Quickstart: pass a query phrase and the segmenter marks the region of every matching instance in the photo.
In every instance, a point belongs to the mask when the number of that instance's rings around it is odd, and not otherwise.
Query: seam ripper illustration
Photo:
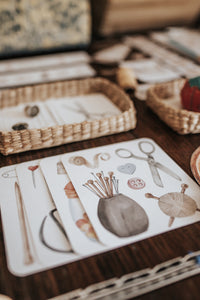
[[[158,170],[159,169],[175,179],[181,181],[182,179],[174,172],[173,171],[162,164],[156,161],[155,160],[152,154],[155,152],[155,146],[150,142],[146,141],[142,141],[138,143],[139,150],[144,154],[148,156],[146,157],[141,157],[136,155],[128,149],[122,148],[115,150],[115,152],[118,157],[127,159],[132,158],[145,161],[148,163],[153,180],[156,185],[160,187],[164,187],[164,186],[159,173]],[[149,148],[149,150],[145,150],[145,148]]]
[[[108,172],[108,176],[104,176],[103,170],[99,173],[91,173],[95,180],[88,180],[83,186],[100,198],[97,211],[98,217],[102,225],[109,231],[119,237],[128,237],[136,235],[146,231],[148,229],[149,223],[148,217],[145,211],[137,202],[130,198],[120,193],[119,192],[119,180],[115,177],[113,172]]]

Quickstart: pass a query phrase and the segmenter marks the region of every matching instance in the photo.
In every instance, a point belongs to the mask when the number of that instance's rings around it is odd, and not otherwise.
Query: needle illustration
[[[34,171],[37,169],[38,169],[39,166],[37,165],[33,166],[29,166],[28,169],[29,170],[32,172],[32,177],[34,188],[36,188],[35,175]]]

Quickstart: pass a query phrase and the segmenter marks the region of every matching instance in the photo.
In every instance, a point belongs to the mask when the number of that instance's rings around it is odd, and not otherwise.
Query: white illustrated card
[[[174,70],[168,66],[158,63],[154,58],[146,58],[141,60],[133,61],[125,61],[121,63],[121,67],[133,69],[134,73],[135,73],[137,78],[143,82],[146,83],[154,83],[170,81],[175,79],[180,78],[180,73]]]
[[[46,158],[40,162],[40,166],[52,197],[55,204],[58,210],[64,228],[70,241],[73,251],[82,255],[86,255],[93,254],[100,251],[104,249],[103,245],[98,241],[96,234],[79,199],[77,194],[62,164],[58,155],[54,157]]]
[[[153,85],[149,84],[138,84],[135,92],[135,96],[137,99],[145,101],[147,98],[147,93],[148,89]]]
[[[145,138],[86,150],[69,153],[62,156],[62,162],[71,180],[93,226],[100,241],[104,244],[110,247],[116,247],[135,242],[200,220],[200,198],[199,200],[200,187],[167,155],[153,140]],[[97,153],[101,153],[106,160],[98,160],[98,162],[94,163]]]
[[[7,261],[9,270],[16,276],[23,276],[28,275],[71,262],[80,258],[72,251],[71,246],[63,230],[63,227],[56,209],[49,195],[40,171],[37,167],[39,162],[35,161],[34,162],[5,167],[0,170],[0,187],[1,211],[4,239]],[[17,175],[15,167],[17,166],[19,178]]]
[[[128,36],[124,38],[124,43],[129,46],[137,49],[147,54],[155,59],[160,62],[160,64],[164,67],[168,68],[181,76],[186,76],[184,77],[191,78],[197,76],[199,76],[200,72],[200,66],[191,61],[191,60],[181,56],[173,51],[171,51],[159,45],[148,38],[144,36],[140,35],[136,36]]]
[[[108,48],[97,51],[93,56],[93,59],[97,62],[104,64],[107,64],[118,63],[123,60],[127,57],[131,50],[127,45],[121,44],[116,44]]]
[[[71,124],[78,123],[86,121],[90,121],[110,117],[121,113],[120,109],[105,95],[102,93],[91,93],[93,94],[82,95],[74,97],[68,97],[57,99],[50,99],[48,102],[48,112],[53,116],[56,123],[60,125],[67,124]]]

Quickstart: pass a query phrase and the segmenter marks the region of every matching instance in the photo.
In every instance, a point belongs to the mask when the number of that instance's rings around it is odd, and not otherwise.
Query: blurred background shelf
[[[171,25],[182,25],[191,24],[198,16],[200,8],[200,1],[194,0],[189,1],[185,0],[167,0],[169,1],[161,0],[126,0],[122,1],[118,0],[108,0],[98,1],[92,0],[93,22],[94,28],[94,32],[104,36],[124,32],[137,30],[142,30],[154,28],[159,28]]]

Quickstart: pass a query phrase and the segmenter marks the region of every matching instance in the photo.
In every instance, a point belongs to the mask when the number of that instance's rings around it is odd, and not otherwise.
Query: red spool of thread
[[[181,91],[181,99],[182,105],[184,109],[196,112],[200,112],[200,77],[197,77],[186,81]]]

